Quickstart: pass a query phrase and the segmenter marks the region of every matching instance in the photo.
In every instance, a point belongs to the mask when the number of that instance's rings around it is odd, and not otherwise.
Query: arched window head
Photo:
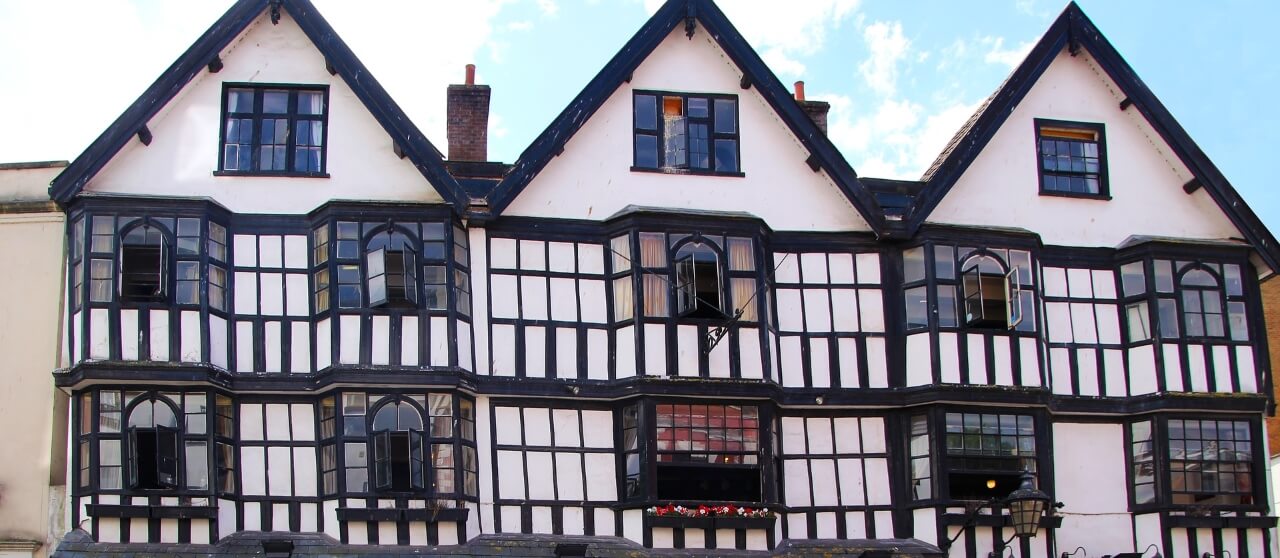
[[[677,315],[682,317],[719,318],[725,317],[724,306],[724,298],[720,273],[719,257],[716,251],[706,244],[699,242],[693,242],[680,247],[673,257],[676,279],[674,286],[677,308]]]
[[[373,467],[375,489],[382,491],[403,492],[420,491],[426,488],[423,422],[422,415],[416,407],[404,400],[382,405],[375,414],[373,420]]]
[[[132,489],[171,489],[177,487],[179,424],[173,405],[161,398],[142,400],[130,410],[128,418],[128,487]]]
[[[1186,272],[1181,279],[1184,329],[1185,335],[1189,337],[1225,337],[1224,307],[1222,290],[1217,279],[1206,270],[1197,268]]]
[[[393,229],[375,235],[369,240],[366,250],[366,273],[369,302],[369,307],[387,307],[412,308],[418,305],[418,282],[416,270],[416,253],[413,243],[408,236]]]
[[[165,236],[161,228],[149,223],[131,229],[123,236],[121,244],[120,275],[120,295],[122,300],[140,302],[164,301],[167,294],[167,280],[168,256]]]
[[[964,322],[967,327],[1002,329],[1013,329],[1022,321],[1021,306],[1018,302],[1021,292],[1016,278],[1017,268],[1006,271],[1003,264],[993,256],[985,254],[978,254],[965,261],[961,268]]]

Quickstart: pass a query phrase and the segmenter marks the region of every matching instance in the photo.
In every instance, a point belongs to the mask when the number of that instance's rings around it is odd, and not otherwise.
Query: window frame
[[[1134,513],[1165,511],[1204,511],[1265,512],[1270,504],[1266,494],[1269,471],[1262,444],[1265,434],[1261,420],[1255,416],[1174,413],[1170,414],[1151,414],[1132,418],[1122,423],[1125,448],[1126,482],[1129,510]],[[1244,422],[1248,424],[1250,435],[1251,455],[1252,504],[1173,504],[1170,459],[1168,453],[1168,420],[1180,420]],[[1151,448],[1155,487],[1153,502],[1137,503],[1134,469],[1135,465],[1133,426],[1143,422],[1151,422]]]
[[[316,400],[317,412],[315,416],[319,451],[317,465],[319,489],[325,497],[388,497],[460,502],[477,502],[479,497],[478,450],[476,435],[476,402],[459,392],[434,390],[410,391],[344,390],[331,391]],[[383,431],[374,429],[373,421],[377,413],[386,405],[408,404],[418,412],[423,421],[421,467],[424,488],[413,488],[412,469],[410,477],[410,490],[383,489],[377,486],[376,472],[375,439]],[[446,445],[451,448],[453,492],[440,492],[437,487],[437,470],[431,448],[437,445]],[[432,396],[449,397],[451,436],[436,436],[433,431],[430,405]],[[363,469],[368,490],[357,490],[349,486],[348,469]],[[348,395],[363,398],[363,410],[356,414],[347,414],[345,402]],[[347,454],[348,444],[364,444],[363,462],[352,462]],[[323,476],[330,472],[334,473],[333,493],[328,492]],[[332,451],[334,469],[326,469],[326,451]],[[333,416],[328,416],[325,406],[330,399],[333,403]],[[474,482],[474,493],[468,492],[468,479]],[[416,400],[419,395],[424,399],[425,406]]]
[[[1192,343],[1239,346],[1250,345],[1259,333],[1253,329],[1261,313],[1261,307],[1254,302],[1257,296],[1248,284],[1249,267],[1246,261],[1228,258],[1206,258],[1184,254],[1149,253],[1138,256],[1120,259],[1115,267],[1120,283],[1120,309],[1122,313],[1124,340],[1128,346],[1136,346],[1153,342]],[[1186,326],[1187,313],[1184,294],[1188,292],[1217,292],[1220,304],[1223,332],[1221,336],[1207,335],[1207,327],[1201,335],[1187,335]],[[1124,268],[1138,263],[1141,274],[1141,291],[1129,294],[1124,287]],[[1194,270],[1203,270],[1217,282],[1216,286],[1183,286],[1183,277]],[[1135,318],[1145,318],[1146,336],[1142,338],[1132,336]],[[1232,326],[1232,317],[1237,313],[1243,321],[1238,330]],[[1166,315],[1161,312],[1162,304],[1173,312]],[[1130,315],[1131,307],[1140,313]]]
[[[608,283],[609,316],[614,327],[628,322],[690,324],[717,327],[731,322],[757,325],[765,322],[765,312],[761,305],[767,297],[759,294],[766,291],[759,247],[760,240],[752,234],[736,230],[719,230],[712,234],[654,227],[638,226],[609,235],[607,242],[610,266],[605,275]],[[692,244],[700,244],[716,255],[717,277],[722,316],[698,316],[680,312],[678,288],[680,284],[676,256],[681,249]],[[645,261],[643,238],[646,234],[660,236],[663,248],[661,266]],[[732,262],[729,244],[747,241],[752,260],[749,268]],[[659,287],[666,302],[657,314],[646,312],[646,290]],[[626,294],[618,287],[619,282],[629,285],[632,305],[630,314],[624,317],[618,315],[619,304],[625,300],[616,296]],[[746,301],[737,301],[733,291],[735,281],[752,281],[754,289]],[[743,302],[749,305],[743,308],[743,316],[734,319]],[[624,254],[615,252],[622,245],[630,252]],[[619,264],[627,266],[619,270]]]
[[[695,93],[637,89],[632,91],[632,139],[631,144],[632,165],[630,170],[634,172],[652,172],[668,174],[680,174],[733,177],[744,177],[741,144],[741,101],[738,95],[717,93]],[[678,97],[682,100],[685,122],[685,166],[667,166],[664,158],[665,132],[662,122],[662,101],[663,97]],[[707,144],[708,148],[708,167],[704,169],[694,168],[689,162],[688,137],[688,104],[690,98],[704,98],[708,100],[708,117],[696,119],[708,126]],[[717,140],[733,140],[737,166],[735,171],[716,171],[715,145]],[[715,127],[715,102],[717,100],[732,100],[734,104],[734,132],[716,132]],[[657,121],[654,130],[641,129],[637,116],[636,99],[640,96],[651,96],[655,98],[655,106]],[[637,158],[637,138],[642,135],[655,137],[658,151],[658,163],[655,167],[641,166]]]
[[[776,411],[768,401],[749,401],[745,402],[699,399],[655,398],[646,397],[621,404],[614,411],[615,452],[619,501],[629,507],[655,505],[660,503],[699,504],[731,504],[755,507],[777,505],[780,501],[778,486]],[[666,404],[724,406],[730,405],[751,406],[757,409],[758,432],[755,469],[759,471],[761,500],[752,502],[723,500],[674,500],[670,498],[658,498],[657,406]],[[624,417],[630,409],[636,409],[636,447],[632,450],[626,446]],[[635,495],[628,492],[629,475],[626,462],[630,455],[637,455],[639,468],[634,485],[638,487]],[[745,464],[730,464],[723,467],[747,468],[752,466]],[[704,467],[713,468],[723,466],[709,463]]]
[[[1084,122],[1039,118],[1034,118],[1035,134],[1034,148],[1035,152],[1035,164],[1037,171],[1037,183],[1039,195],[1099,200],[1110,200],[1108,162],[1105,135],[1105,127],[1103,123]],[[1044,185],[1045,172],[1049,172],[1054,175],[1083,176],[1094,174],[1085,172],[1080,173],[1072,172],[1046,171],[1042,161],[1041,142],[1046,136],[1045,129],[1078,130],[1095,134],[1097,138],[1098,162],[1097,178],[1099,185],[1099,192],[1095,194],[1046,189]],[[1051,131],[1047,137],[1053,137]]]
[[[327,171],[329,136],[330,85],[326,84],[299,84],[223,82],[221,90],[217,164],[213,176],[260,176],[326,178],[330,176]],[[261,109],[263,92],[267,90],[285,90],[289,92],[289,107],[286,113],[281,114],[289,122],[289,132],[286,139],[285,150],[286,161],[284,170],[262,170],[258,168],[261,144],[260,138],[261,124],[265,117]],[[250,113],[234,113],[248,116],[254,123],[251,164],[254,168],[250,170],[226,169],[225,150],[227,144],[228,94],[231,89],[248,89],[254,92],[254,111]],[[296,144],[296,123],[301,120],[319,121],[322,125],[322,140],[319,171],[294,171]],[[321,92],[323,99],[323,108],[319,118],[311,118],[315,115],[300,115],[297,110],[297,93],[301,91]]]
[[[1037,269],[1037,254],[1031,247],[1009,242],[962,241],[958,242],[931,240],[902,249],[899,255],[901,260],[902,330],[907,335],[925,332],[937,333],[941,331],[1036,336],[1041,329],[1039,321],[1041,294]],[[1011,326],[1006,322],[1006,327],[987,327],[969,324],[964,318],[965,301],[964,276],[970,263],[981,257],[990,258],[996,262],[1005,278],[1005,307],[1011,316],[1015,307],[1011,300],[1016,297],[1019,301],[1016,307],[1021,315]],[[908,305],[916,289],[923,289],[925,316],[922,323],[912,322]],[[923,273],[920,277],[907,277],[907,253],[917,249],[921,250]],[[941,292],[945,289],[952,291],[951,323],[944,323]],[[939,272],[940,254],[947,254],[950,264],[949,277],[940,277]],[[1013,265],[1014,254],[1025,254],[1026,269],[1022,269],[1022,262]],[[991,276],[978,271],[979,276],[987,277]]]
[[[904,496],[912,507],[938,504],[957,505],[968,502],[982,502],[978,500],[954,499],[950,497],[950,462],[953,457],[948,455],[946,440],[946,415],[953,413],[961,414],[1030,416],[1033,422],[1036,471],[1032,472],[1037,487],[1046,493],[1053,494],[1052,486],[1046,486],[1046,481],[1051,484],[1054,477],[1053,470],[1052,426],[1048,416],[1042,409],[1024,408],[961,406],[947,405],[903,413],[900,417],[901,441],[898,447],[902,448],[902,478],[906,492]],[[915,479],[912,460],[928,460],[931,493],[923,497],[917,497],[911,492]],[[912,422],[915,417],[926,417],[927,456],[912,452]]]

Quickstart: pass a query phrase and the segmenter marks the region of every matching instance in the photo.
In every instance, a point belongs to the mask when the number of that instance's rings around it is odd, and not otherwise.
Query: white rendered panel
[[[121,329],[120,342],[121,358],[124,360],[138,360],[139,350],[139,341],[141,337],[139,334],[138,315],[138,310],[134,309],[121,309],[120,314],[120,331]]]
[[[859,314],[857,291],[853,289],[833,289],[830,296],[832,312],[832,330],[839,332],[859,332],[858,320]]]
[[[372,316],[372,322],[371,333],[372,337],[371,341],[371,364],[378,365],[386,365],[390,363],[390,344],[391,340],[390,331],[390,316]]]
[[[415,316],[404,316],[401,321],[401,335],[402,339],[401,350],[401,364],[405,366],[416,366],[418,361],[420,342],[420,337],[418,328],[419,318]]]
[[[555,483],[559,500],[580,501],[584,499],[583,468],[581,453],[556,453],[555,458]]]
[[[805,387],[803,368],[801,337],[795,336],[787,336],[780,339],[780,347],[782,366],[782,383],[784,387]]]
[[[801,291],[796,289],[786,289],[780,288],[775,291],[775,296],[778,315],[777,316],[780,331],[789,332],[799,332],[804,331],[804,319],[801,300]]]
[[[842,388],[853,388],[860,387],[860,381],[858,359],[858,352],[856,340],[847,338],[842,338],[837,340],[837,344],[840,363],[839,375]]]
[[[1053,392],[1062,395],[1073,395],[1071,379],[1070,349],[1062,348],[1051,348],[1049,352],[1051,367],[1050,365]]]
[[[525,498],[523,452],[500,450],[497,454],[496,464],[498,471],[498,490],[497,497],[507,499],[513,498],[520,499]],[[507,523],[504,516],[504,525]]]
[[[1122,397],[1127,395],[1127,376],[1124,364],[1122,350],[1113,350],[1109,349],[1103,351],[1104,363],[1105,390],[1104,395],[1112,397]]]
[[[823,253],[804,253],[799,255],[801,272],[803,282],[807,284],[828,284],[827,261],[827,256]]]
[[[361,322],[359,316],[343,315],[339,317],[339,362],[343,364],[357,364],[359,360],[359,354],[361,331]]]
[[[609,378],[608,355],[608,332],[604,330],[592,329],[587,331],[587,378],[594,380],[605,380]]]
[[[257,267],[257,237],[253,235],[247,235],[235,234],[233,240],[234,265],[238,267]]]
[[[571,273],[575,272],[576,257],[574,251],[574,244],[562,242],[549,242],[547,245],[548,259],[547,257],[548,270],[555,272],[562,272]]]
[[[740,374],[742,378],[751,379],[763,379],[763,357],[761,353],[760,336],[759,330],[752,328],[740,328],[738,334],[738,339],[740,366]]]
[[[666,326],[662,324],[644,324],[644,374],[649,375],[666,375],[667,369]],[[686,361],[690,358],[684,351],[680,352],[677,361],[683,372],[691,370],[692,374],[696,375],[698,370],[696,346],[691,367]],[[684,348],[684,334],[690,333],[685,328],[681,328],[681,347]],[[696,335],[693,340],[696,344]]]
[[[306,274],[296,273],[285,274],[285,314],[294,317],[304,317],[310,315],[310,308],[309,304],[310,296],[308,278]]]
[[[933,384],[932,369],[932,350],[930,344],[930,337],[928,333],[920,333],[912,335],[908,335],[906,339],[907,360],[906,373],[906,386],[916,386]],[[971,360],[970,365],[974,365]]]
[[[265,448],[261,447],[250,446],[241,448],[241,458],[238,464],[241,468],[241,490],[244,495],[253,496],[259,496],[266,495],[267,490],[265,452]]]
[[[1102,299],[1113,299],[1117,297],[1115,281],[1115,275],[1112,271],[1106,270],[1092,270],[1092,284],[1094,297]]]
[[[620,378],[632,377],[636,375],[635,344],[635,334],[633,326],[628,326],[615,330],[615,338],[616,356],[615,360],[616,372],[616,378]]]
[[[939,358],[941,370],[940,378],[942,383],[958,384],[962,382],[960,366],[958,340],[958,333],[948,332],[941,332],[938,337],[939,341]]]
[[[274,373],[282,371],[282,363],[281,363],[283,351],[281,323],[277,321],[271,321],[264,324],[264,361],[265,367],[264,371]]]
[[[258,237],[259,255],[259,267],[268,268],[279,268],[283,267],[283,252],[282,237],[278,235],[264,235]]]
[[[773,253],[774,280],[779,283],[797,283],[800,281],[799,268],[799,256],[796,254],[782,253]]]
[[[289,496],[293,495],[292,484],[292,477],[293,465],[291,448],[280,446],[267,447],[267,460],[268,494],[272,496]]]
[[[210,363],[218,368],[227,369],[229,360],[228,332],[227,321],[223,318],[211,315],[209,318],[209,327]]]
[[[244,314],[253,315],[258,313],[258,283],[257,274],[253,272],[235,272],[234,309],[237,314]]]
[[[1209,392],[1207,370],[1205,356],[1205,346],[1196,344],[1187,344],[1186,363],[1190,373],[1191,382],[1190,391],[1197,392]],[[1166,367],[1168,367],[1168,361],[1166,361]]]
[[[496,443],[503,445],[522,445],[522,435],[520,409],[513,407],[505,407],[502,406],[494,408],[495,423],[496,429]]]
[[[547,347],[546,334],[546,329],[542,327],[528,326],[524,328],[525,372],[526,377],[546,377],[546,351]]]
[[[730,353],[732,344],[728,339],[722,339],[722,341],[714,346],[708,354],[708,376],[715,378],[727,378],[731,376],[731,372]]]
[[[492,238],[490,241],[491,245],[490,254],[490,264],[493,269],[517,269],[516,252],[517,240],[509,238]]]
[[[577,243],[578,273],[598,275],[604,273],[604,268],[603,264],[605,251],[602,245],[591,243]]]
[[[884,419],[880,417],[865,417],[860,420],[861,434],[863,447],[863,451],[868,454],[885,453],[886,449],[886,444]]]
[[[865,489],[863,463],[861,459],[842,458],[837,460],[837,471],[839,479],[839,488],[840,504],[847,506],[859,506],[865,504]]]
[[[831,384],[831,365],[829,342],[827,338],[811,338],[809,342],[811,387],[820,388],[828,388]]]
[[[254,371],[254,349],[253,322],[238,322],[235,324],[236,346],[236,363],[237,371],[244,372],[250,372]]]
[[[448,317],[432,316],[429,321],[430,341],[430,366],[449,366],[449,346]],[[496,331],[498,326],[494,326]]]
[[[804,306],[803,311],[805,327],[807,331],[817,333],[831,332],[831,315],[829,291],[825,289],[804,289],[802,293]]]
[[[292,269],[306,269],[308,266],[308,248],[307,237],[303,235],[288,235],[284,237],[284,267]]]
[[[492,364],[493,374],[497,376],[515,376],[515,327],[510,325],[493,325],[492,330],[492,343],[493,347]]]
[[[610,454],[598,453],[584,454],[585,466],[585,472],[587,480],[587,499],[593,501],[617,501],[618,495],[615,478],[615,471],[614,456]]]
[[[1225,346],[1214,346],[1212,349],[1212,362],[1214,370],[1215,388],[1217,392],[1233,392],[1237,390],[1233,380],[1233,373],[1229,354],[1232,348]]]
[[[698,331],[696,327],[687,325],[678,325],[676,338],[678,346],[676,358],[677,372],[680,376],[697,376],[700,371],[699,367],[700,353]],[[649,329],[646,329],[645,342],[649,342]],[[652,368],[646,372],[652,374]],[[646,328],[650,327],[646,323]]]
[[[203,324],[200,319],[200,313],[196,311],[182,311],[180,315],[181,324],[180,349],[182,362],[201,362],[203,358],[201,343]]]
[[[520,284],[520,299],[521,317],[527,320],[544,320],[548,318],[548,288],[547,277],[523,276],[519,278]]]
[[[885,331],[884,320],[884,309],[882,292],[877,289],[859,289],[859,306],[861,330],[867,332],[880,333]]]
[[[1138,395],[1156,392],[1158,388],[1156,367],[1152,345],[1139,346],[1128,350],[1128,354],[1130,389],[1130,395]]]
[[[1019,339],[1020,372],[1022,385],[1030,387],[1039,387],[1041,383],[1039,348],[1039,344],[1035,339],[1025,338]]]
[[[1245,393],[1258,393],[1258,388],[1257,373],[1255,368],[1254,359],[1254,349],[1250,346],[1241,346],[1236,348],[1236,353],[1239,383],[1239,391]]]
[[[512,319],[519,317],[519,311],[517,275],[495,274],[490,275],[492,304],[491,310],[493,317]]]
[[[969,382],[975,384],[987,384],[993,380],[988,376],[986,347],[983,335],[977,334],[966,334],[967,360],[967,369],[969,377]]]
[[[602,324],[607,321],[606,309],[607,305],[604,282],[597,280],[578,280],[579,295],[581,302],[581,322]]]
[[[545,243],[541,241],[527,240],[519,240],[519,265],[522,270],[546,270],[546,251]]]
[[[533,446],[551,446],[551,427],[549,409],[531,407],[522,409],[525,438],[524,445]]]
[[[1079,395],[1088,396],[1096,396],[1100,395],[1100,386],[1101,380],[1097,366],[1097,355],[1094,349],[1085,349],[1083,348],[1076,351],[1076,358],[1079,381]]]
[[[89,359],[104,360],[110,357],[109,311],[105,309],[89,309],[90,334]],[[156,323],[153,319],[151,336],[153,348],[157,339]],[[159,331],[163,334],[164,345],[167,349],[168,332],[166,328]],[[153,356],[153,360],[166,360],[168,359],[158,359]]]
[[[874,388],[887,388],[889,384],[886,346],[884,338],[868,338],[866,341],[867,357],[869,372],[869,387]]]
[[[567,379],[576,379],[578,375],[578,363],[577,330],[573,328],[557,328],[555,338],[555,355],[556,377]]]
[[[528,498],[536,500],[550,500],[555,498],[555,490],[556,486],[553,468],[553,455],[549,452],[532,451],[525,453],[526,465],[526,470],[528,477]]]
[[[1091,271],[1086,269],[1071,268],[1067,270],[1068,295],[1073,298],[1093,298],[1092,279]]]
[[[562,321],[578,321],[577,287],[574,279],[562,278],[552,278],[549,285],[550,291],[550,301],[551,319]]]
[[[582,410],[583,447],[594,448],[613,448],[613,414],[608,411],[602,411]]]
[[[322,370],[329,367],[332,362],[331,323],[330,319],[326,318],[316,322],[316,370]]]
[[[279,316],[284,315],[284,308],[283,275],[279,273],[259,273],[258,277],[259,281],[260,311],[262,315],[273,316]]]

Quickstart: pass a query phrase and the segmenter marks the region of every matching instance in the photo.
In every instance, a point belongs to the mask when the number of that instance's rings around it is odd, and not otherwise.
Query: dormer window
[[[1038,167],[1042,194],[1102,198],[1109,198],[1107,179],[1104,129],[1102,124],[1067,122],[1037,119]]]
[[[327,88],[238,85],[228,85],[225,90],[223,110],[221,148],[219,155],[219,174],[234,174],[304,176],[325,176],[326,163],[325,158],[327,107]]]
[[[740,175],[739,154],[737,100],[736,96],[653,92],[637,92],[634,96],[634,170],[652,170],[706,174]]]

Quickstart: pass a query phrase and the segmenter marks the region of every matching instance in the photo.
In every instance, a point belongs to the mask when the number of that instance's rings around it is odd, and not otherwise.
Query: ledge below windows
[[[226,171],[221,170],[212,172],[213,176],[222,177],[246,177],[269,178],[330,178],[329,173],[290,172],[258,172]]]
[[[337,508],[337,517],[339,521],[357,521],[386,522],[409,521],[444,522],[465,522],[469,515],[469,508],[447,508],[439,509],[417,508]]]
[[[1164,525],[1168,528],[1224,528],[1241,529],[1250,528],[1269,529],[1276,526],[1278,518],[1273,516],[1209,516],[1169,515]]]
[[[646,516],[645,520],[650,527],[660,527],[713,530],[720,529],[763,529],[772,530],[777,517],[760,518],[738,517],[690,517],[675,515],[667,516]]]
[[[192,519],[199,518],[212,519],[217,516],[217,508],[213,506],[154,506],[87,504],[86,509],[87,515],[91,517],[126,518],[153,518]]]

